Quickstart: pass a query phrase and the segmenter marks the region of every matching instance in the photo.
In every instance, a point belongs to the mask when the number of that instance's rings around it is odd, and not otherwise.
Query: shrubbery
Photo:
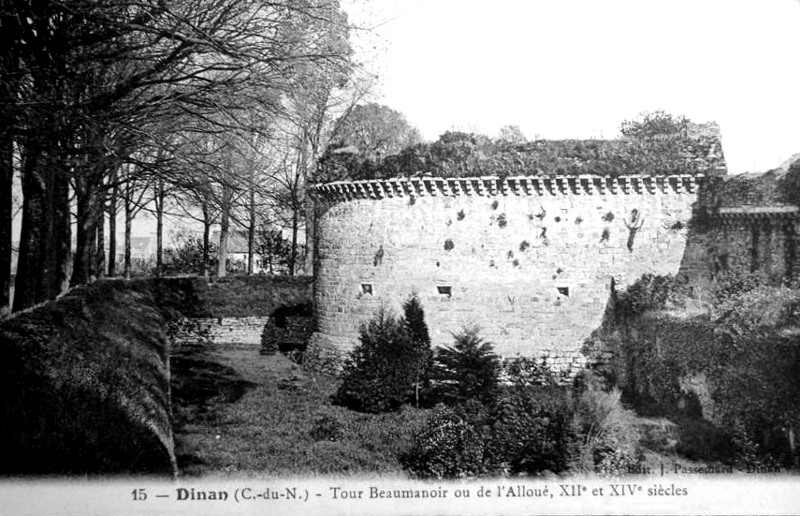
[[[353,352],[345,367],[343,382],[335,397],[338,403],[357,410],[372,412],[395,410],[402,404],[420,398],[429,403],[439,403],[426,426],[415,438],[414,447],[401,457],[401,463],[414,475],[424,478],[449,478],[489,474],[524,474],[559,473],[574,468],[597,470],[611,474],[623,473],[640,461],[637,430],[631,428],[628,413],[622,408],[618,391],[603,393],[590,382],[576,391],[564,386],[564,379],[543,360],[524,358],[506,361],[504,370],[492,344],[483,340],[475,327],[454,334],[454,346],[438,348],[432,356],[423,310],[415,297],[404,305],[404,317],[396,319],[382,311],[361,331],[361,343]],[[332,433],[321,423],[320,435]]]
[[[167,247],[164,251],[164,255],[163,266],[165,275],[203,274],[203,243],[202,238],[180,235],[176,240],[174,247]],[[208,259],[207,270],[210,275],[216,274],[218,259],[218,254],[217,245],[210,242],[208,250]]]
[[[606,176],[617,176],[629,174],[659,175],[675,173],[716,175],[726,170],[719,139],[716,135],[687,130],[693,127],[702,128],[689,123],[683,130],[669,134],[655,135],[629,130],[627,137],[614,140],[541,140],[529,142],[515,142],[501,139],[495,140],[484,135],[458,132],[446,132],[435,142],[410,145],[397,153],[383,157],[368,156],[346,147],[328,147],[319,162],[317,181],[322,182],[341,180],[379,179],[419,175],[439,177],[463,177],[493,175],[501,177],[520,175],[568,175],[591,174]]]
[[[642,436],[632,420],[633,414],[624,408],[621,402],[621,391],[616,387],[609,391],[605,391],[592,386],[593,382],[589,381],[586,389],[576,393],[576,420],[580,434],[584,440],[582,449],[581,466],[602,474],[617,475],[626,473],[641,463],[642,456],[639,444]]]
[[[472,399],[488,404],[494,403],[498,390],[500,369],[500,357],[494,353],[492,344],[483,340],[478,334],[478,328],[465,328],[454,336],[455,343],[453,347],[445,347],[437,349],[435,359],[435,378],[437,382],[437,395],[444,402],[451,405],[457,405]]]
[[[426,385],[431,353],[427,328],[424,324],[424,312],[415,296],[403,305],[406,316],[398,319],[383,310],[372,320],[360,330],[360,343],[351,353],[344,366],[342,383],[334,397],[334,402],[355,410],[374,413],[396,410],[404,403],[420,397],[420,389]]]
[[[539,387],[515,385],[508,388],[497,404],[491,416],[491,423],[487,436],[487,460],[495,470],[517,474],[521,473],[534,474],[549,471],[556,473],[567,470],[573,460],[577,457],[579,441],[573,421],[573,411],[567,390],[559,387]]]
[[[484,471],[484,447],[483,438],[473,425],[466,421],[451,408],[440,405],[429,419],[426,426],[416,437],[414,447],[400,457],[402,465],[418,476],[424,478],[457,478],[477,475]]]
[[[800,293],[787,287],[766,284],[763,275],[730,272],[719,276],[710,289],[710,301],[705,312],[690,318],[681,318],[658,312],[664,303],[646,303],[647,308],[656,310],[648,314],[639,312],[611,331],[619,357],[615,372],[622,386],[641,406],[684,418],[702,416],[714,423],[740,449],[738,454],[750,461],[758,454],[767,461],[769,455],[787,466],[798,459],[790,456],[786,429],[800,427],[800,379],[797,374],[800,364],[800,349],[796,335],[800,324]],[[641,283],[632,286],[620,298],[631,299],[644,289]],[[696,378],[704,391],[698,394],[687,388],[688,378]],[[717,453],[709,448],[708,455]],[[665,289],[669,296],[676,294]]]

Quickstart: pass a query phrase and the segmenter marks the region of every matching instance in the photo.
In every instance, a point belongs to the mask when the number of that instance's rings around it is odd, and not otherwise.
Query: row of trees
[[[210,234],[212,225],[219,224],[221,234],[217,259],[220,276],[225,274],[227,241],[234,228],[246,228],[251,252],[258,247],[257,234],[264,227],[283,227],[291,229],[290,272],[301,268],[298,248],[306,211],[305,186],[326,143],[347,129],[348,115],[369,92],[374,79],[353,61],[350,43],[351,28],[337,0],[172,0],[44,0],[40,1],[0,0],[0,307],[9,303],[14,175],[20,175],[22,188],[22,221],[13,310],[19,310],[54,297],[71,285],[78,285],[104,275],[130,274],[132,221],[142,210],[151,211],[157,222],[156,272],[164,272],[162,230],[165,216],[178,215],[195,219],[203,227],[201,272],[208,275],[212,264]],[[111,257],[117,255],[117,214],[123,217],[125,234],[123,271],[118,271],[114,259],[105,264],[105,241]],[[248,271],[255,266],[250,252]]]
[[[248,271],[252,271],[259,228],[290,228],[289,272],[302,268],[300,237],[308,214],[305,183],[353,176],[360,168],[412,168],[425,172],[441,146],[445,161],[458,160],[471,136],[449,133],[433,146],[420,143],[420,136],[398,112],[375,104],[363,104],[375,79],[352,60],[350,28],[337,0],[175,0],[60,0],[0,0],[0,306],[8,306],[11,276],[13,183],[16,172],[22,180],[22,222],[14,306],[15,311],[57,296],[70,285],[78,285],[104,275],[131,274],[131,222],[143,210],[152,212],[157,226],[156,273],[164,272],[162,235],[165,215],[194,218],[203,227],[201,274],[211,274],[211,227],[218,224],[221,236],[216,261],[219,275],[225,275],[227,243],[232,230],[244,228],[248,234]],[[117,215],[124,219],[123,270],[118,272],[114,259],[105,264],[105,241],[111,257],[117,255]],[[524,135],[511,125],[500,135],[504,146],[524,145]]]

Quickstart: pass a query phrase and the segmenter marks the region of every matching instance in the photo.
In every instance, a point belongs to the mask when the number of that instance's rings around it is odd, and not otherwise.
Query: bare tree
[[[221,127],[241,127],[237,114],[251,109],[276,110],[297,64],[327,63],[348,58],[338,48],[322,46],[296,36],[309,23],[341,25],[336,1],[264,2],[253,0],[177,0],[173,2],[154,1],[71,0],[63,2],[3,2],[3,34],[11,38],[7,54],[14,62],[8,68],[18,65],[23,78],[3,116],[20,112],[12,121],[12,133],[23,154],[22,177],[24,200],[20,261],[15,310],[55,296],[61,289],[70,257],[69,190],[72,181],[78,201],[78,234],[73,283],[88,282],[102,262],[98,257],[105,190],[117,183],[109,179],[138,147],[161,144],[170,119],[213,121]]]

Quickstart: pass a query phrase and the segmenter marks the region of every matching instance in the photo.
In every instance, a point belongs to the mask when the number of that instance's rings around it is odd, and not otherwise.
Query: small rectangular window
[[[365,294],[373,295],[373,285],[368,283],[363,283],[365,284],[361,284],[362,295],[363,294],[367,295]]]
[[[440,295],[440,296],[450,298],[452,297],[452,287],[448,285],[439,285],[438,287],[437,285],[437,290]]]

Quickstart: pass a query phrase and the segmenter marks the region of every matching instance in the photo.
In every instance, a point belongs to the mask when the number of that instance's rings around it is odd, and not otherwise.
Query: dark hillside
[[[0,437],[6,449],[0,468],[1,474],[57,474],[158,473],[171,475],[175,472],[169,386],[168,344],[163,317],[156,308],[152,292],[146,282],[101,281],[92,285],[75,289],[58,299],[20,313],[0,323]]]

